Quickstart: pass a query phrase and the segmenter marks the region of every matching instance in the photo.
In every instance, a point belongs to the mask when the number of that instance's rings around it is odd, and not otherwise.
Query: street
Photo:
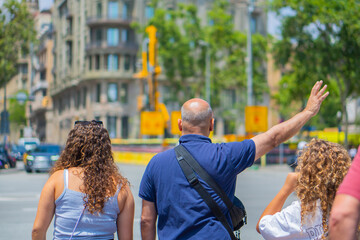
[[[29,174],[24,171],[22,163],[18,162],[17,169],[4,170],[0,170],[0,239],[17,239],[22,240],[31,239],[31,232],[32,226],[36,213],[37,206],[41,190],[48,177],[48,173],[35,173]],[[246,208],[248,216],[248,224],[243,227],[241,235],[242,239],[249,240],[262,239],[260,235],[256,232],[255,227],[259,217],[266,206],[270,202],[282,185],[290,168],[286,165],[274,165],[261,168],[253,167],[248,169],[238,176],[237,183],[236,194],[243,202]],[[138,189],[145,166],[118,164],[121,173],[129,179],[135,200],[134,240],[141,239],[140,233],[141,200],[138,196]],[[51,223],[47,233],[47,239],[52,239],[53,223]],[[289,199],[286,204],[289,204]]]

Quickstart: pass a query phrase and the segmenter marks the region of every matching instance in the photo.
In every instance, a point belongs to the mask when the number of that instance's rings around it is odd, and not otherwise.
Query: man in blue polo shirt
[[[178,121],[179,130],[183,132],[179,141],[219,185],[232,200],[234,196],[237,173],[238,174],[253,164],[254,160],[259,158],[276,146],[296,134],[307,121],[318,113],[321,103],[329,94],[325,93],[326,85],[321,89],[322,81],[315,84],[312,90],[305,109],[290,119],[273,127],[266,132],[258,135],[251,139],[240,142],[213,144],[208,137],[214,126],[214,122],[212,109],[206,101],[196,98],[185,102],[181,109],[181,117]],[[174,148],[153,156],[147,167],[140,185],[139,195],[143,200],[141,222],[141,232],[143,240],[154,240],[156,235],[156,221],[158,218],[158,233],[159,239],[231,239],[225,228],[216,218],[195,189],[190,186],[176,158]],[[218,204],[231,225],[230,217],[227,208],[218,196],[200,179],[202,184]]]

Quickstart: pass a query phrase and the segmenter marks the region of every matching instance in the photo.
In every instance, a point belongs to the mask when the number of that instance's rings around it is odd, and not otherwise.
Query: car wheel
[[[27,167],[26,166],[25,171],[28,173],[32,173],[32,169]]]

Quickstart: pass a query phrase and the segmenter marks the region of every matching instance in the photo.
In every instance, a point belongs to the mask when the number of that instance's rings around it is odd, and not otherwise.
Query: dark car
[[[10,153],[7,147],[4,147],[2,144],[0,147],[0,168],[15,168],[16,166],[16,160]]]
[[[41,144],[36,147],[36,148],[32,150],[27,152],[24,157],[24,164],[26,172],[30,172],[34,171],[38,172],[43,171],[49,171],[54,164],[58,159],[60,155],[61,151],[61,147],[59,145],[49,144]]]
[[[26,151],[26,148],[24,146],[20,145],[13,144],[11,147],[11,153],[14,158],[18,161],[22,161],[23,160],[23,156]]]

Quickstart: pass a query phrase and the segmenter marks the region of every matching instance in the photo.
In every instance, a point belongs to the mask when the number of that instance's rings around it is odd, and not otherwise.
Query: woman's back
[[[47,229],[55,213],[55,222],[54,239],[69,239],[73,232],[73,239],[113,239],[116,231],[120,240],[131,240],[133,236],[134,200],[127,179],[120,174],[113,158],[111,147],[111,141],[108,133],[101,121],[76,121],[73,129],[69,132],[65,147],[50,173],[50,177],[43,188],[40,198],[32,233],[32,240],[39,240],[45,239]]]
[[[104,206],[102,213],[98,213],[92,214],[86,210],[84,210],[84,203],[83,198],[85,194],[81,192],[82,187],[82,173],[80,168],[69,168],[58,172],[63,172],[63,177],[58,173],[55,190],[55,204],[54,239],[69,239],[74,229],[73,239],[82,239],[92,237],[96,237],[96,239],[113,239],[117,229],[116,222],[117,217],[120,211],[117,199],[119,193],[120,187],[113,197],[110,195]],[[76,229],[74,230],[77,221],[78,223]]]

